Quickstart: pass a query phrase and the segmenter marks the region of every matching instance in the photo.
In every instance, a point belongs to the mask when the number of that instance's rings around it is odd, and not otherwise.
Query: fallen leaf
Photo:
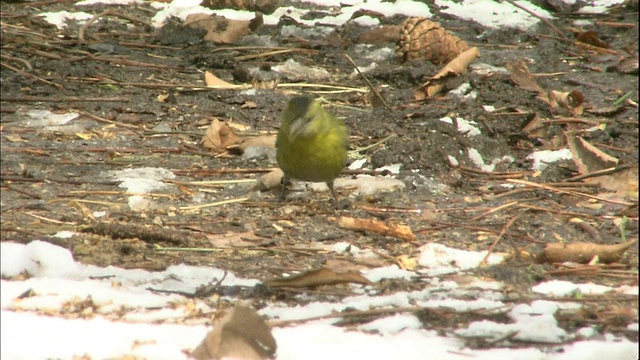
[[[622,244],[606,244],[584,243],[571,243],[573,244],[557,243],[547,244],[543,252],[537,255],[536,260],[539,263],[561,263],[566,262],[585,263],[589,263],[593,258],[598,257],[601,263],[611,263],[619,261],[622,257],[625,251],[637,243],[638,239],[636,238]]]
[[[205,71],[205,83],[207,87],[219,89],[245,89],[251,86],[246,84],[238,85],[232,84],[225,81],[219,78],[209,71]]]
[[[202,143],[205,148],[213,149],[217,152],[222,152],[232,145],[239,144],[241,140],[231,129],[226,123],[215,118],[214,118],[206,132],[203,138]]]
[[[580,42],[584,43],[598,47],[608,49],[609,45],[598,38],[597,34],[593,31],[587,31],[581,33],[576,36],[576,40]]]
[[[311,270],[303,273],[287,277],[274,279],[267,281],[267,286],[272,287],[312,288],[322,285],[332,285],[344,283],[356,283],[364,285],[370,285],[373,283],[356,271],[336,272],[330,269],[323,267],[323,268]]]
[[[450,78],[458,76],[466,72],[466,70],[470,63],[474,61],[480,54],[476,46],[461,53],[455,58],[448,63],[435,75],[417,89],[414,93],[414,98],[417,100],[422,100],[433,97],[439,93],[443,86]]]
[[[214,14],[210,15],[200,13],[190,15],[185,19],[184,24],[191,27],[203,29],[207,31],[204,40],[213,42],[219,44],[231,44],[254,31],[263,24],[263,19],[262,14],[256,12],[254,18],[250,20],[239,20],[229,19]]]
[[[258,147],[275,148],[276,135],[264,135],[266,136],[261,136],[246,138],[238,145],[238,148],[243,151],[249,147]]]
[[[387,224],[377,220],[346,217],[343,216],[339,218],[338,222],[340,227],[346,229],[358,231],[371,231],[386,236],[398,238],[407,241],[415,241],[416,237],[409,226],[397,224]]]
[[[267,191],[283,187],[282,186],[282,181],[283,173],[281,169],[278,168],[266,174],[265,174],[258,178],[256,183],[252,189],[252,191]]]
[[[545,119],[541,117],[536,113],[534,113],[532,118],[522,130],[529,138],[547,138],[549,130],[549,125],[544,122]]]
[[[578,168],[579,174],[586,174],[616,166],[619,162],[619,160],[607,154],[581,137],[577,136],[574,131],[567,131],[565,135],[568,146],[571,151],[574,162]]]

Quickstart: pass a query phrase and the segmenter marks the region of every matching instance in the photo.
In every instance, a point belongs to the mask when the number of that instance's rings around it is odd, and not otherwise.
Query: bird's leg
[[[287,175],[285,174],[284,173],[281,182],[282,180],[282,189],[279,197],[279,201],[281,201],[281,202],[285,200],[285,192],[287,184],[289,181],[289,179]]]
[[[333,197],[336,204],[337,206],[338,200],[337,202],[337,197],[334,188],[334,180],[329,180],[331,181],[327,181],[326,183],[329,188],[331,192]]]

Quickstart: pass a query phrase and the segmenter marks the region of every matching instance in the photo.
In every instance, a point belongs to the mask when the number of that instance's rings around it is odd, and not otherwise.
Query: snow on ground
[[[199,286],[223,277],[224,270],[183,265],[173,266],[162,272],[90,266],[74,262],[68,250],[40,241],[35,241],[25,245],[8,242],[0,243],[2,271],[1,294],[1,343],[0,356],[4,359],[36,359],[51,358],[70,359],[81,355],[97,359],[118,357],[127,355],[150,359],[186,359],[185,353],[197,346],[209,330],[200,320],[188,321],[190,314],[216,311],[201,301],[174,294],[162,294],[152,290],[172,290],[192,292]],[[568,302],[535,301],[530,304],[509,305],[500,301],[501,284],[494,281],[445,281],[432,277],[425,281],[423,290],[385,295],[373,294],[371,288],[354,285],[354,289],[362,294],[345,298],[339,302],[313,302],[303,306],[292,307],[276,302],[259,311],[269,320],[294,320],[329,314],[349,308],[363,310],[379,308],[415,306],[456,311],[482,310],[505,313],[513,322],[505,324],[486,320],[475,322],[446,336],[424,328],[418,318],[410,313],[392,314],[352,330],[331,325],[339,319],[324,319],[272,329],[278,345],[278,359],[424,359],[427,354],[433,359],[601,359],[637,359],[637,344],[611,335],[599,336],[594,329],[583,328],[576,334],[567,333],[557,325],[554,315],[559,309],[579,308],[581,304]],[[537,286],[533,291],[544,294],[601,293],[609,291],[638,294],[638,287],[609,288],[592,284],[575,284],[564,281],[551,281]],[[425,262],[428,271],[437,272],[438,263],[451,265],[457,255],[464,267],[473,267],[485,256],[481,253],[459,252],[434,243],[421,247],[422,257],[438,252],[439,262]],[[506,349],[473,350],[465,347],[461,338],[474,336],[497,340],[515,332],[514,339],[527,343],[545,343],[549,346]],[[410,272],[391,266],[373,270],[374,278],[406,278]],[[227,275],[222,285],[253,286],[259,281]],[[447,268],[449,273],[463,270]]]

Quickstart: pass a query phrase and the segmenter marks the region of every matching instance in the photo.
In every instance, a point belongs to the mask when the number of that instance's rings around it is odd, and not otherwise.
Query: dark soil
[[[421,245],[434,242],[461,249],[487,250],[501,231],[506,233],[493,251],[537,253],[546,243],[592,241],[605,244],[621,243],[623,236],[617,222],[627,215],[624,235],[628,240],[639,236],[636,207],[604,202],[603,206],[588,208],[580,205],[587,198],[541,189],[512,194],[500,186],[506,177],[477,171],[466,155],[469,148],[476,148],[487,161],[509,155],[516,160],[498,166],[496,172],[515,174],[514,178],[541,183],[560,183],[579,173],[574,162],[556,162],[536,178],[526,157],[535,150],[565,148],[564,132],[607,123],[602,131],[580,132],[583,138],[628,165],[638,163],[638,23],[636,10],[622,7],[607,15],[559,15],[554,22],[571,40],[564,40],[544,25],[533,32],[488,29],[443,15],[434,20],[481,51],[479,62],[503,68],[507,62],[524,58],[544,89],[582,92],[586,100],[584,122],[569,122],[576,117],[549,107],[534,94],[514,84],[507,73],[480,74],[472,70],[447,84],[452,88],[467,81],[477,96],[465,99],[446,93],[428,101],[414,102],[412,92],[440,68],[425,61],[403,63],[392,57],[366,75],[392,107],[371,109],[363,93],[322,94],[333,105],[329,111],[344,118],[352,136],[352,148],[363,148],[393,134],[384,144],[362,151],[373,167],[402,163],[399,179],[407,185],[404,190],[363,197],[351,196],[342,188],[340,210],[335,209],[328,193],[307,192],[303,198],[278,204],[276,192],[250,193],[251,201],[185,212],[178,208],[194,204],[195,186],[170,187],[154,199],[157,208],[140,213],[129,210],[123,189],[106,175],[109,171],[140,167],[160,167],[174,172],[177,181],[253,179],[276,166],[266,157],[244,161],[237,153],[214,154],[200,145],[203,135],[214,116],[249,128],[242,136],[275,133],[292,88],[257,89],[255,95],[240,91],[188,88],[202,85],[204,70],[232,83],[252,82],[248,70],[256,66],[266,70],[291,58],[305,65],[323,67],[332,74],[331,84],[367,88],[361,77],[348,77],[354,69],[343,54],[348,53],[359,66],[368,65],[367,54],[393,43],[360,46],[356,40],[366,29],[353,24],[336,27],[332,34],[305,39],[281,36],[275,27],[263,26],[256,31],[281,46],[315,50],[238,60],[238,56],[257,54],[266,50],[217,46],[200,40],[202,34],[171,23],[171,30],[159,31],[112,16],[87,28],[85,42],[78,41],[78,24],[61,31],[36,16],[43,11],[76,10],[66,3],[2,3],[2,241],[46,240],[70,249],[78,261],[89,264],[158,270],[177,263],[220,267],[241,276],[266,280],[280,274],[317,268],[339,256],[318,250],[318,245],[342,241],[388,254],[390,264],[397,255],[416,256]],[[547,273],[557,267],[537,267],[530,258],[517,259],[482,273],[513,285],[527,302],[530,286],[543,279],[553,278],[610,285],[637,285],[637,251],[634,247],[617,267],[630,276],[612,277],[591,272],[566,275]],[[418,238],[412,243],[385,236],[341,229],[336,221],[340,215],[409,225]],[[53,130],[24,126],[25,110],[43,109],[58,113],[81,112],[71,127]],[[576,17],[610,24],[581,29],[595,31],[612,51],[596,51],[575,45],[570,29]],[[223,186],[205,194],[203,203],[243,197],[252,189],[250,184]],[[555,121],[544,138],[529,138],[522,130],[534,114]],[[439,119],[445,116],[476,121],[483,134],[470,138]],[[149,21],[154,12],[146,5],[116,8],[118,12]],[[250,246],[220,248],[214,245],[222,234],[248,242]],[[241,295],[261,303],[270,299],[274,291],[261,288]],[[614,113],[599,112],[630,91],[632,96]],[[624,332],[625,324],[638,321],[636,316],[608,328],[637,340],[637,334]],[[156,247],[213,248],[213,252],[158,251]],[[635,56],[635,72],[621,72],[620,61]],[[382,285],[398,291],[416,287],[409,281]],[[598,196],[602,191],[586,184],[571,189]],[[52,236],[63,229],[81,232],[67,240]],[[255,36],[233,45],[259,45]],[[613,295],[598,305],[611,307],[618,302]],[[93,6],[82,10],[98,14],[105,7]],[[636,301],[619,300],[624,307],[638,307]],[[608,318],[594,315],[594,320],[607,327]],[[461,167],[452,166],[447,156],[457,157]],[[485,112],[483,105],[494,105],[496,113]],[[493,212],[488,211],[513,202],[518,204]],[[105,211],[107,215],[93,219],[93,211]],[[576,319],[567,319],[567,329],[573,329]],[[290,295],[279,293],[278,298],[294,301]],[[637,189],[626,201],[637,201]],[[309,295],[321,300],[325,295],[313,292]],[[573,220],[581,219],[588,225],[578,226]],[[509,228],[504,225],[518,215]],[[403,19],[385,20],[397,24]]]

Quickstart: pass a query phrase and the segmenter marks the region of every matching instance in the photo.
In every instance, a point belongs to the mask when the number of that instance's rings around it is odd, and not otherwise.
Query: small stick
[[[619,201],[614,199],[609,199],[597,196],[579,192],[571,190],[566,190],[558,188],[544,184],[540,184],[523,180],[515,179],[508,179],[505,181],[509,182],[528,186],[545,189],[551,191],[568,194],[570,195],[586,197],[604,202],[628,206],[637,205],[637,203],[632,203],[623,201]]]
[[[548,19],[544,18],[532,11],[516,3],[515,1],[511,0],[505,0],[509,3],[515,7],[516,7],[526,12],[543,22],[563,38],[566,39],[566,37],[562,31],[561,31],[551,23]]]
[[[510,219],[501,230],[493,244],[491,245],[487,251],[486,255],[480,263],[480,266],[485,266],[490,255],[495,247],[508,230],[519,217],[522,214],[518,214]],[[518,251],[516,248],[516,253],[517,255]]]
[[[362,77],[369,87],[374,93],[381,101],[385,107],[386,109],[390,109],[389,105],[381,95],[373,86],[366,76],[360,71],[358,67],[348,54],[344,54],[347,59],[354,67],[358,73]]]

